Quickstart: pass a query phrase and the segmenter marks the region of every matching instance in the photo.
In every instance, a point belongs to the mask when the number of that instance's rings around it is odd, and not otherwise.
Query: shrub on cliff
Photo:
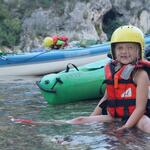
[[[12,16],[8,6],[4,4],[1,3],[0,7],[0,23],[1,21],[0,26],[0,46],[5,46],[12,47],[17,44],[18,44],[20,36],[21,28],[21,24],[20,20],[16,17]],[[1,2],[1,0],[0,1]]]

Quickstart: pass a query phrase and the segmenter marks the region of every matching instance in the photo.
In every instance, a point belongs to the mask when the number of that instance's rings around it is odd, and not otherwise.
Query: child
[[[124,125],[116,131],[122,131],[125,129],[130,128],[135,126],[145,132],[150,133],[150,108],[148,100],[150,97],[150,80],[149,78],[150,62],[143,60],[144,42],[144,37],[142,32],[137,27],[133,26],[122,26],[117,29],[113,32],[111,39],[111,52],[113,61],[105,66],[106,86],[106,90],[104,95],[95,109],[91,116],[85,117],[78,117],[67,122],[73,124],[80,124],[100,122],[109,122],[113,121],[117,118],[124,121]]]

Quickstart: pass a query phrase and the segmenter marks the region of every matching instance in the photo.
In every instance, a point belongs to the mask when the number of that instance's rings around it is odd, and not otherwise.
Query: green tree
[[[5,46],[12,47],[17,44],[18,44],[20,36],[21,26],[21,22],[18,18],[11,15],[11,11],[10,11],[8,6],[3,3],[2,4],[2,0],[0,0],[1,3],[0,8],[0,46]]]

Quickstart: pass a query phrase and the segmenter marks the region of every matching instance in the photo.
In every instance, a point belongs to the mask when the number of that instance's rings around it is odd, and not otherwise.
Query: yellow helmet
[[[46,48],[48,48],[53,45],[53,39],[50,37],[46,37],[43,41],[43,46]]]
[[[144,55],[144,35],[142,31],[138,28],[134,26],[130,25],[124,25],[126,26],[122,26],[116,29],[113,33],[111,39],[111,51],[113,59],[115,59],[114,56],[115,58],[113,50],[113,45],[117,43],[128,42],[138,43],[140,46],[141,51],[140,53],[140,57],[141,59]]]

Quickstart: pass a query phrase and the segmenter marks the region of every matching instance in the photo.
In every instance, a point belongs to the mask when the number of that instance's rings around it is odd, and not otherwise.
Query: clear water
[[[136,129],[134,129],[127,131],[123,134],[115,134],[114,129],[118,128],[121,124],[116,122],[111,124],[105,123],[106,124],[83,125],[60,125],[62,124],[51,125],[47,124],[43,125],[19,124],[15,123],[10,120],[11,116],[22,119],[31,119],[37,121],[49,121],[52,119],[70,119],[78,116],[85,115],[89,115],[93,110],[97,103],[97,100],[83,102],[73,103],[63,105],[51,106],[47,105],[40,93],[40,92],[35,83],[35,80],[40,80],[37,78],[30,78],[26,79],[19,79],[5,80],[1,79],[0,90],[0,150],[108,150],[106,149],[113,150],[149,150],[150,148],[150,136]]]

